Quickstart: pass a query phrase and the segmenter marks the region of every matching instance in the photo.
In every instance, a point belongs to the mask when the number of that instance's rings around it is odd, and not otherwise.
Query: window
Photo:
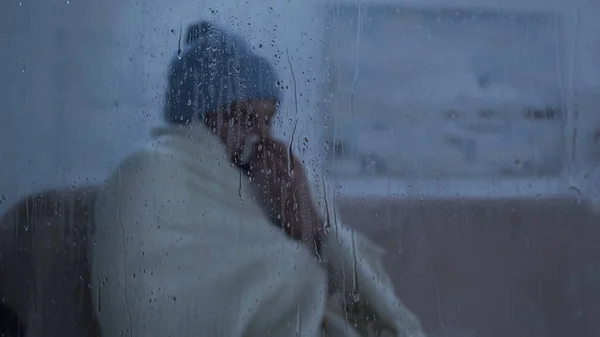
[[[350,331],[394,330],[396,325],[416,333],[377,333],[418,337],[579,337],[600,336],[600,22],[600,0],[338,0],[168,1],[0,0],[0,337],[77,336],[307,336],[311,328]]]
[[[331,98],[325,112],[333,118],[335,127],[328,129],[330,170],[337,176],[378,176],[425,180],[473,177],[491,178],[506,177],[559,177],[567,164],[565,149],[564,118],[565,105],[560,72],[564,62],[561,53],[564,47],[560,17],[552,13],[529,11],[509,11],[460,9],[415,8],[386,5],[338,5],[330,10],[331,27],[325,54],[329,64]]]

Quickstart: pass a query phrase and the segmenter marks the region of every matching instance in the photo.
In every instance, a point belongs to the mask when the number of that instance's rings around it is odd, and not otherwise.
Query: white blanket
[[[328,263],[325,268],[305,246],[289,238],[269,221],[255,201],[249,184],[227,160],[224,147],[203,125],[196,125],[192,128],[157,128],[155,142],[123,161],[99,193],[96,209],[92,272],[94,303],[98,311],[103,336],[347,336],[424,336],[418,320],[395,296],[390,280],[380,264],[382,251],[359,234],[336,225],[324,243],[323,256]]]

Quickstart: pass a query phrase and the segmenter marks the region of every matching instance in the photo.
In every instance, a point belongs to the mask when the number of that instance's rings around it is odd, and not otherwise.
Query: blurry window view
[[[339,175],[373,175],[417,179],[477,177],[547,177],[560,175],[567,163],[564,142],[565,104],[560,82],[564,59],[560,54],[563,49],[563,27],[559,16],[552,13],[536,12],[458,9],[415,9],[386,5],[372,5],[356,6],[335,6],[330,13],[331,26],[326,52],[330,67],[332,96],[328,108],[336,126],[328,129],[331,170]],[[410,143],[410,147],[398,152],[399,146]]]

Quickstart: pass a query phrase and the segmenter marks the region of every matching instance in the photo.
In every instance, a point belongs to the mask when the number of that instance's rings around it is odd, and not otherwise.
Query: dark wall
[[[447,200],[413,200],[341,201],[339,215],[345,223],[364,232],[387,250],[386,264],[397,287],[397,294],[420,318],[430,336],[511,336],[516,337],[549,336],[600,336],[600,268],[600,217],[592,215],[585,203],[569,199],[478,200],[451,199]]]
[[[16,327],[15,315],[24,325],[28,333],[22,336],[59,336],[72,337],[95,336],[97,332],[91,304],[91,291],[87,258],[88,241],[86,233],[91,223],[94,198],[94,190],[89,188],[76,188],[38,193],[26,198],[13,207],[0,218],[0,296],[2,303],[0,310],[0,329],[13,333]]]

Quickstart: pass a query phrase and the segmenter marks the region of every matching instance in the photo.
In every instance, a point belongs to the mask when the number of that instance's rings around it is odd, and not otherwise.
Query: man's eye
[[[257,116],[253,115],[255,114],[249,114],[247,117],[247,125],[250,126],[254,123],[255,123],[256,119]]]

